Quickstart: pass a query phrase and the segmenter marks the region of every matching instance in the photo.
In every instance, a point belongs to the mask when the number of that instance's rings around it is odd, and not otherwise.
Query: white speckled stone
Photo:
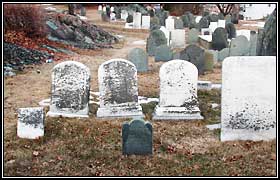
[[[135,65],[129,61],[124,59],[112,59],[105,62],[99,66],[98,73],[98,77],[100,96],[100,106],[97,112],[97,117],[124,117],[143,116],[142,109],[138,102],[137,71]]]
[[[172,48],[184,48],[186,44],[185,39],[185,30],[183,29],[175,29],[177,30],[172,30],[171,33],[171,42],[170,44]]]
[[[198,106],[197,91],[197,87],[198,71],[195,65],[187,61],[181,60],[175,59],[177,60],[172,60],[163,64],[160,69],[159,76],[160,74],[160,98],[159,103],[156,107],[153,119],[176,119],[180,120],[189,119],[202,119],[204,118],[200,115],[200,111]]]
[[[221,120],[221,141],[240,140],[251,140],[255,141],[264,140],[270,140],[276,138],[276,57],[272,56],[239,56],[237,57],[228,57],[223,61],[222,70],[222,98],[221,105],[222,103]]]

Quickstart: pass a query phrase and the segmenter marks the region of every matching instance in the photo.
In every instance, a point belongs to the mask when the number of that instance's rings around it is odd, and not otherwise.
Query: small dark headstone
[[[153,153],[152,149],[153,143],[152,141],[153,137],[153,130],[152,126],[149,122],[145,122],[145,121],[141,119],[141,120],[136,119],[129,122],[125,122],[122,126],[122,151],[123,155],[152,155]]]
[[[132,23],[133,21],[133,15],[131,15],[129,14],[126,20],[127,23]]]
[[[173,54],[170,48],[171,47],[169,47],[166,45],[161,45],[157,47],[156,46],[155,55],[155,60],[156,62],[161,61],[168,61],[172,59]]]
[[[231,39],[236,37],[236,29],[233,23],[229,23],[227,24],[226,24],[225,28],[228,34],[228,38]]]
[[[215,14],[211,14],[210,16],[209,14],[210,22],[218,22],[219,18],[219,16]]]
[[[199,26],[200,30],[202,28],[208,28],[210,23],[207,17],[202,17],[199,22]]]
[[[212,49],[216,50],[220,50],[219,51],[223,49],[224,48],[228,47],[228,40],[227,33],[225,29],[221,27],[220,27],[216,28],[216,29],[212,35]]]
[[[148,55],[153,56],[155,55],[155,51],[156,47],[160,46],[161,45],[167,44],[167,40],[164,33],[160,30],[153,30],[150,34],[147,40],[146,50],[148,53]]]
[[[135,48],[131,50],[128,55],[128,60],[132,62],[136,67],[138,72],[146,72],[148,69],[148,57],[146,53],[143,49],[139,48]]]

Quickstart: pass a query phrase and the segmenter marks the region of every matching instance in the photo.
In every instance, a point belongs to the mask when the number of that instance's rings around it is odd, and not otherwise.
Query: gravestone
[[[184,25],[183,21],[179,18],[180,19],[176,18],[175,21],[175,29],[184,29]]]
[[[182,60],[175,59],[165,63],[161,66],[159,74],[160,78],[160,97],[159,104],[156,106],[153,118],[155,120],[177,120],[200,119],[204,118],[200,115],[200,111],[198,106],[197,91],[197,84],[198,74],[197,69],[192,63]]]
[[[122,128],[122,154],[125,155],[152,155],[153,153],[153,147],[152,149],[153,143],[153,129],[151,123],[147,122],[146,122],[142,119],[133,119],[132,121],[123,123]]]
[[[220,50],[219,51],[223,49],[224,48],[228,47],[228,40],[226,30],[223,28],[220,27],[216,28],[216,29],[212,35],[212,49],[216,50]]]
[[[174,30],[175,26],[174,23],[174,19],[172,18],[167,18],[165,21],[165,25],[166,29],[170,31],[173,30]]]
[[[225,20],[226,20],[225,24],[231,23],[231,15],[229,14],[225,16]]]
[[[98,8],[98,14],[101,14],[102,12],[102,5],[99,5]]]
[[[185,30],[183,29],[175,29],[177,30],[172,30],[171,33],[171,42],[170,44],[172,48],[184,48],[185,46]]]
[[[196,16],[195,18],[195,22],[198,23],[199,23],[199,22],[202,17],[203,16]]]
[[[102,12],[101,15],[101,17],[102,21],[107,22],[111,21],[110,20],[110,18],[111,17],[107,16],[106,12]]]
[[[209,15],[210,21],[211,22],[218,22],[219,18],[220,17],[216,14],[211,14]]]
[[[241,29],[243,30],[237,30],[236,32],[236,36],[240,36],[241,35],[245,36],[249,41],[250,39],[250,32],[252,31],[245,29]]]
[[[251,140],[255,141],[266,140],[270,140],[276,138],[276,57],[270,56],[246,56],[240,57],[229,57],[224,60],[222,67],[222,93],[221,132],[221,141],[244,140]]]
[[[89,101],[90,81],[90,71],[88,67],[79,62],[73,61],[66,61],[61,63],[60,63],[55,66],[52,71],[52,92],[51,97],[50,110],[46,115],[53,117],[61,116],[66,117],[88,117],[88,110],[89,112],[88,105]]]
[[[218,16],[219,20],[224,20],[225,18],[223,14],[224,13],[219,13]]]
[[[184,50],[180,52],[180,59],[188,61],[195,65],[198,70],[199,75],[204,73],[205,53],[205,50],[196,45],[192,44],[192,45],[187,46]]]
[[[238,24],[239,18],[239,14],[237,13],[233,13],[231,17],[231,22],[234,24]]]
[[[102,11],[105,12],[106,12],[106,6],[103,6]]]
[[[17,132],[17,136],[21,138],[33,139],[37,139],[42,136],[44,136],[44,112],[43,107],[33,107],[31,108],[19,108],[18,111],[18,115]]]
[[[134,13],[133,14],[133,27],[136,28],[141,28],[141,13],[137,12],[136,12]]]
[[[146,29],[150,29],[150,16],[142,16],[142,28]]]
[[[167,40],[164,33],[160,30],[153,30],[150,34],[147,40],[146,49],[147,52],[149,56],[153,56],[155,55],[155,51],[156,47],[157,47],[161,45],[167,44]]]
[[[256,56],[257,54],[256,55],[257,43],[257,36],[258,36],[256,32],[255,31],[251,31],[250,38],[250,42],[249,55],[252,56]]]
[[[188,41],[187,41],[189,44],[193,44],[198,42],[200,33],[198,32],[200,31],[194,28],[190,30],[188,36]]]
[[[210,22],[209,28],[211,32],[211,35],[213,33],[218,26],[218,22]]]
[[[202,14],[203,17],[211,15],[210,14],[210,12],[208,11],[203,11]]]
[[[205,56],[204,60],[205,58],[204,66],[204,70],[207,71],[212,71],[214,66],[214,58],[213,54],[207,51],[205,51]]]
[[[226,29],[228,35],[228,39],[231,39],[236,37],[236,29],[233,23],[229,22],[231,23],[227,23],[225,26],[225,30]]]
[[[170,39],[170,31],[169,31],[163,26],[161,26],[160,29],[165,35],[165,36],[167,40],[167,44],[169,47]]]
[[[138,72],[147,72],[148,70],[148,56],[144,50],[140,48],[135,48],[131,50],[128,55],[128,60],[132,62],[136,67]]]
[[[199,22],[199,27],[200,29],[204,28],[208,28],[209,26],[209,19],[208,21],[207,17],[202,17]]]
[[[100,106],[97,111],[97,117],[124,117],[143,116],[141,107],[138,103],[138,98],[137,75],[137,70],[135,65],[129,61],[124,59],[113,59],[103,63],[99,66],[98,73],[98,80],[100,96]]]
[[[126,21],[126,20],[128,16],[128,12],[125,10],[121,10],[121,19]]]
[[[168,17],[169,15],[169,11],[167,11],[160,9],[162,10],[157,10],[155,11],[155,15],[159,18],[160,24],[161,26],[165,26],[165,21]]]
[[[126,19],[126,22],[129,23],[133,23],[133,15],[129,14],[128,15]]]
[[[226,25],[226,21],[224,20],[218,20],[218,27],[226,28],[225,27]]]
[[[231,40],[230,45],[230,56],[245,56],[249,54],[250,46],[248,39],[245,36],[241,35]]]
[[[173,55],[172,51],[171,51],[170,47],[169,47],[166,45],[161,45],[157,47],[156,46],[155,56],[155,60],[156,62],[161,61],[168,61],[172,59]]]
[[[220,51],[218,51],[218,61],[223,61],[225,58],[231,56],[229,55],[230,53],[230,48],[225,48]]]
[[[150,29],[151,31],[154,30],[162,28],[161,27],[159,20],[159,18],[155,16],[151,19],[150,24]]]

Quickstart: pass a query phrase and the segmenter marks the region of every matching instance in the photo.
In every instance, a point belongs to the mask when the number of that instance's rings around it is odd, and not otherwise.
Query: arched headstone
[[[229,22],[231,23],[227,23],[225,26],[225,28],[228,34],[228,39],[231,39],[236,37],[236,29],[233,23]]]
[[[155,51],[156,47],[161,46],[159,45],[167,44],[167,40],[164,33],[160,30],[153,30],[150,34],[147,40],[146,49],[146,50],[148,54],[148,55],[153,56],[155,55]]]
[[[250,45],[249,41],[248,40],[245,36],[241,35],[231,40],[230,45],[230,56],[244,56],[249,55]]]
[[[144,50],[140,48],[135,48],[131,50],[128,55],[128,60],[132,62],[136,67],[138,72],[147,72],[148,70],[148,56]]]
[[[225,29],[221,27],[220,27],[216,28],[216,29],[212,35],[212,49],[216,50],[220,50],[219,51],[223,49],[224,48],[228,47],[228,40],[227,33]]]
[[[172,59],[173,55],[172,50],[166,45],[161,45],[157,47],[155,53],[155,60],[156,62],[161,61],[168,61]]]

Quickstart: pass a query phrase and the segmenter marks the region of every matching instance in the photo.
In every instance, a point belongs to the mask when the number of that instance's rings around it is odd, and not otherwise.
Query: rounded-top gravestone
[[[132,62],[136,67],[138,72],[147,72],[148,70],[148,56],[144,50],[140,48],[135,48],[131,50],[128,55],[128,60]]]
[[[239,36],[238,36],[232,40],[231,39],[230,46],[230,56],[244,56],[249,55],[250,45],[250,43],[246,37],[247,36],[241,35]]]
[[[160,46],[161,45],[165,45],[167,44],[167,40],[164,33],[160,30],[153,30],[150,34],[147,40],[146,50],[148,53],[148,55],[153,56],[155,55],[155,51],[156,47]]]
[[[132,23],[133,21],[133,15],[129,14],[127,17],[126,22],[128,23]]]
[[[228,47],[228,40],[227,33],[225,29],[221,27],[220,27],[216,28],[216,29],[212,35],[212,49],[216,50],[220,50],[219,51],[223,49],[224,48]]]
[[[208,28],[210,23],[207,17],[202,17],[199,22],[198,25],[199,23],[199,27],[200,29],[203,28]]]
[[[172,50],[166,45],[161,45],[157,47],[156,46],[155,56],[155,60],[156,62],[161,61],[168,61],[172,59],[173,55]]]
[[[220,17],[216,14],[211,14],[210,16],[209,14],[210,22],[218,22],[219,18]]]

